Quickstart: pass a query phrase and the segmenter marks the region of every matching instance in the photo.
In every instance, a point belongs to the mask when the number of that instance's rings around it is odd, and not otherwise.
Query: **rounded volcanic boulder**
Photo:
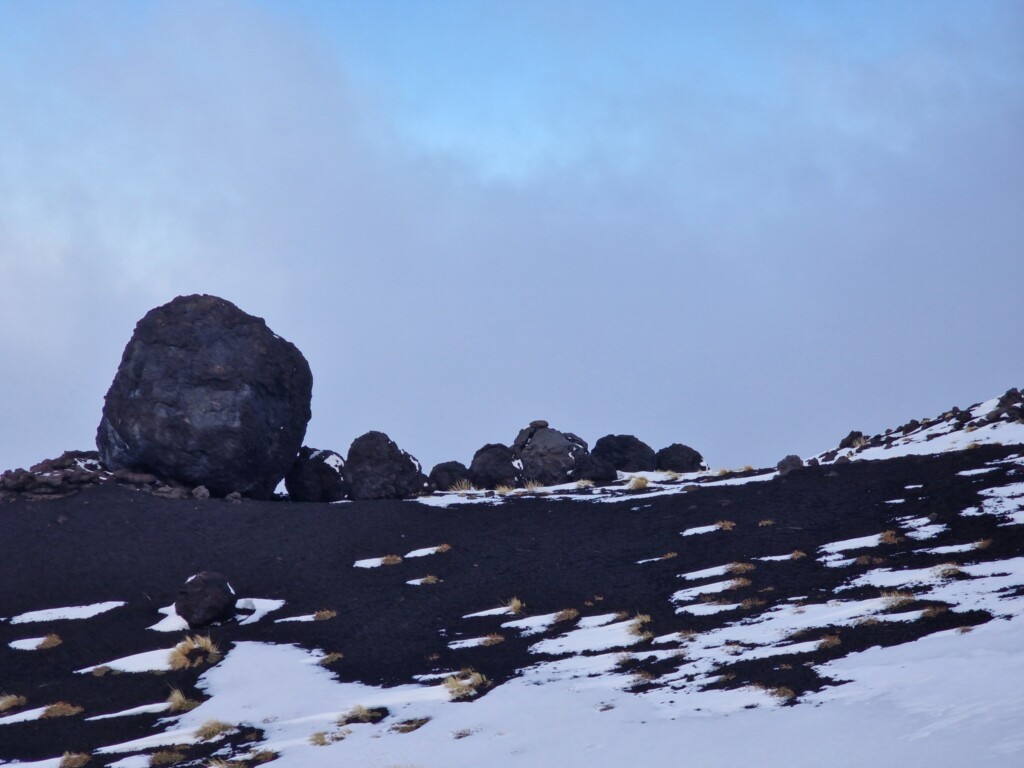
[[[176,613],[188,622],[190,627],[200,627],[233,618],[237,601],[236,594],[224,575],[213,571],[203,571],[189,578],[180,590],[174,605]]]
[[[254,498],[269,498],[292,464],[301,445],[310,416],[312,377],[307,361],[295,346],[273,333],[261,318],[250,316],[226,300],[206,295],[181,296],[147,313],[137,325],[106,397],[96,441],[102,463],[110,470],[125,469],[150,473],[191,487],[205,485],[216,497],[238,492]]]
[[[573,473],[580,459],[588,454],[587,443],[573,433],[564,433],[549,427],[547,421],[535,421],[521,431],[513,443],[512,450],[515,458],[522,463],[522,476],[528,481],[534,481],[546,486],[570,482],[573,478]]]
[[[481,489],[494,489],[500,486],[519,487],[523,485],[522,464],[516,458],[511,448],[503,444],[486,444],[475,453],[469,469],[469,478],[474,486]]]
[[[625,472],[654,471],[656,467],[656,457],[655,452],[650,446],[631,435],[608,435],[601,438],[596,442],[592,451],[592,455],[609,463],[617,470]]]
[[[343,473],[345,462],[338,453],[328,450],[318,450],[303,446],[290,469],[285,477],[285,486],[291,501],[320,503],[339,501],[346,497],[348,489]]]
[[[611,483],[616,481],[618,477],[615,467],[608,461],[590,453],[579,457],[573,472],[573,480],[580,481],[589,481],[595,483]]]
[[[433,486],[439,491],[450,491],[457,485],[464,482],[469,484],[469,469],[459,461],[448,461],[436,465],[431,471],[428,477]]]
[[[699,452],[685,445],[678,443],[674,443],[656,452],[656,470],[683,473],[697,472],[707,470],[708,466]]]
[[[417,459],[398,447],[384,432],[370,431],[354,440],[349,450],[347,462],[344,467],[344,477],[349,486],[349,496],[356,500],[379,499],[399,499],[413,497],[427,490],[428,482]]]

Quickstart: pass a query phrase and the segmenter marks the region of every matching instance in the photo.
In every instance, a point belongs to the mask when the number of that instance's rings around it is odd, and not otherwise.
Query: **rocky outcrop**
[[[312,377],[308,364],[297,348],[272,332],[262,319],[247,314],[229,302],[211,295],[182,296],[149,312],[137,325],[106,398],[96,440],[101,460],[107,468],[141,471],[191,487],[205,485],[214,495],[224,496],[234,491],[256,498],[269,498],[296,458],[310,415]]]
[[[512,445],[513,458],[520,460],[523,477],[528,481],[534,481],[546,486],[566,483],[574,480],[574,472],[581,457],[588,455],[587,443],[573,433],[564,433],[549,427],[546,421],[539,420],[533,422],[519,433]]]
[[[600,484],[616,482],[618,475],[615,467],[609,462],[591,453],[580,457],[577,461],[573,474],[573,479],[577,481],[582,480]]]
[[[452,490],[457,484],[464,482],[470,483],[468,467],[457,461],[448,461],[436,465],[431,471],[428,478],[435,490],[446,491]]]
[[[519,487],[523,485],[522,465],[516,458],[511,448],[503,444],[486,444],[475,453],[469,469],[469,477],[474,486],[481,489],[494,489],[500,486]]]
[[[189,578],[180,590],[174,605],[176,613],[188,622],[189,626],[193,628],[206,626],[215,622],[233,619],[237,600],[234,590],[222,574],[211,571],[203,571]]]
[[[788,474],[793,470],[801,468],[805,466],[803,459],[797,455],[788,455],[778,462],[777,467],[778,472],[782,477]]]
[[[347,498],[348,486],[344,478],[344,460],[338,453],[328,450],[319,450],[303,446],[290,469],[285,477],[286,490],[291,501],[319,503],[335,502]]]
[[[655,452],[650,446],[631,435],[608,435],[599,439],[594,446],[592,453],[593,457],[606,461],[617,470],[625,472],[654,471],[656,467],[656,457]]]
[[[656,469],[660,471],[669,471],[679,473],[686,473],[704,471],[709,469],[700,453],[688,446],[678,443],[674,443],[661,449],[655,454]]]
[[[344,467],[344,477],[349,486],[349,495],[353,500],[376,499],[399,499],[412,497],[425,492],[429,482],[422,472],[421,466],[417,460],[399,447],[384,433],[371,431],[355,439],[350,448],[347,462]]]

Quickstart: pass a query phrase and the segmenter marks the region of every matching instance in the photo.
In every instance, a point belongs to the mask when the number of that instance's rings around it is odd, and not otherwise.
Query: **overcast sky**
[[[787,453],[811,454],[834,446],[851,428],[874,431],[1023,386],[1024,200],[1024,6],[1022,2],[682,2],[485,2],[0,2],[0,469],[26,465],[69,449],[92,449],[104,395],[138,318],[179,294],[210,293],[229,299],[302,349],[314,373],[314,400],[306,444],[346,453],[353,437],[380,429],[427,464],[470,457],[484,442],[510,442],[520,427],[541,417],[592,442],[606,433],[633,433],[657,449],[677,440],[699,449],[712,466],[770,465]]]

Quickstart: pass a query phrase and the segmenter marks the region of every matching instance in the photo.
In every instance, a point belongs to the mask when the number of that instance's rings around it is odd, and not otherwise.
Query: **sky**
[[[870,432],[980,401],[1024,383],[1019,320],[1024,270],[1024,5],[1019,2],[431,2],[0,2],[0,469],[25,466],[68,449],[91,449],[107,388],[138,318],[177,295],[206,292],[227,298],[300,347],[315,375],[307,445],[345,452],[355,436],[381,429],[426,465],[470,457],[485,442],[511,442],[520,428],[539,417],[592,443],[605,433],[633,433],[657,449],[678,441],[700,450],[712,467],[768,466],[790,453],[809,455],[834,446],[851,428]]]

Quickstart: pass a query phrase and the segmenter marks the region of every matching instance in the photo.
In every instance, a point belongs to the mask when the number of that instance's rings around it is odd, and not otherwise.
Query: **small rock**
[[[191,492],[192,497],[196,499],[204,500],[210,498],[210,492],[205,486],[201,485],[194,488]]]
[[[777,468],[781,476],[785,476],[795,469],[803,468],[804,464],[803,459],[797,455],[788,455],[778,462]]]
[[[220,573],[211,571],[203,571],[189,578],[180,590],[174,605],[176,613],[188,622],[191,628],[206,626],[214,622],[227,620],[233,617],[237,600],[233,589],[225,577]]]
[[[241,503],[242,499],[242,495],[239,491],[234,491],[226,495],[225,500],[229,503],[237,504]]]

